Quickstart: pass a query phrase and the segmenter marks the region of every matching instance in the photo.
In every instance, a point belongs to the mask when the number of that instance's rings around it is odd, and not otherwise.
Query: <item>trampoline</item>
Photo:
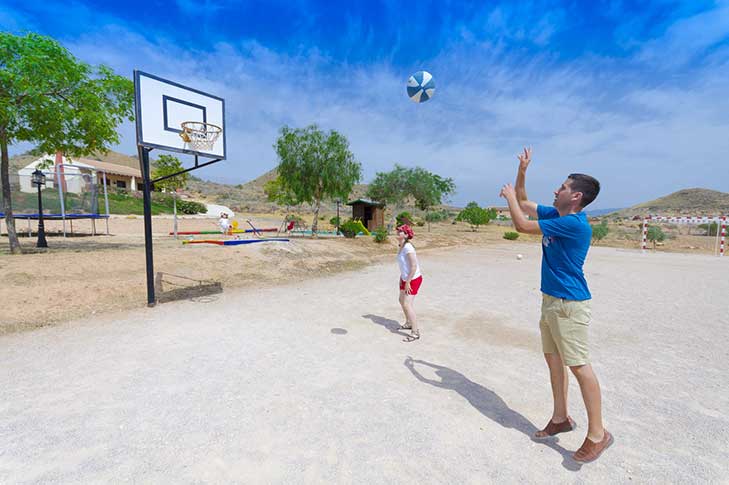
[[[109,235],[109,205],[107,188],[108,182],[105,171],[88,166],[81,163],[74,164],[56,164],[52,170],[42,170],[46,177],[46,183],[40,192],[43,199],[43,221],[62,221],[63,237],[67,236],[67,220],[70,226],[70,232],[73,236],[73,221],[87,219],[91,221],[92,235],[97,235],[96,220],[106,220],[106,234]],[[11,182],[11,197],[13,201],[13,220],[24,219],[28,221],[28,235],[32,234],[31,221],[39,219],[37,200],[37,187],[32,184],[30,170],[34,167],[26,167],[19,170]],[[4,219],[5,215],[0,211],[0,218]]]
[[[90,219],[92,224],[92,235],[96,236],[96,220],[103,219],[107,221],[106,230],[106,234],[109,234],[108,222],[109,214],[48,214],[44,213],[43,216],[44,221],[49,220],[60,220],[64,221],[64,237],[66,236],[65,225],[65,221],[69,221],[70,225],[70,232],[73,236],[73,221],[81,219]],[[31,236],[32,232],[30,221],[39,219],[39,213],[33,214],[13,214],[13,219],[24,219],[28,221],[28,235]],[[4,220],[5,214],[0,211],[0,221]]]

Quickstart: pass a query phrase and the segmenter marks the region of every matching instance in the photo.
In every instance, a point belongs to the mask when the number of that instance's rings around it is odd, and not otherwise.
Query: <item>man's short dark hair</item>
[[[572,192],[580,192],[583,194],[581,208],[585,207],[595,200],[600,191],[600,184],[598,180],[591,176],[585,174],[573,173],[568,176],[568,179],[571,180],[570,187]]]

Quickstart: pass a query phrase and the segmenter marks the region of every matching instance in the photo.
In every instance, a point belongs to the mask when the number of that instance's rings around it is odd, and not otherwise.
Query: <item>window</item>
[[[116,182],[116,186],[117,188],[121,188],[125,189],[126,187],[126,181],[118,180]]]

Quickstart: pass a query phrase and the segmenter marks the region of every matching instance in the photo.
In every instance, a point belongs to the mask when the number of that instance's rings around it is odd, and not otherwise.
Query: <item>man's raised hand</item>
[[[508,200],[507,201],[511,198],[515,200],[516,200],[516,192],[514,188],[511,184],[505,184],[502,188],[499,195],[504,198]]]
[[[524,149],[524,153],[518,155],[518,159],[520,163],[519,167],[521,171],[522,170],[526,170],[528,167],[531,161],[531,148],[529,147],[525,147]]]

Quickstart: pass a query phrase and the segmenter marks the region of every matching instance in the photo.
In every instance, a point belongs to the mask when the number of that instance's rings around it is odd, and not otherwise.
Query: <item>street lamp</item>
[[[337,211],[336,222],[337,220],[336,229],[336,235],[339,235],[340,223],[340,213],[339,208],[341,203],[341,199],[337,197],[336,201],[337,207]]]
[[[37,169],[32,174],[32,184],[38,187],[38,211],[39,217],[37,247],[40,248],[46,248],[48,247],[45,235],[42,202],[41,191],[41,187],[45,185],[46,181],[46,176],[41,170]]]

